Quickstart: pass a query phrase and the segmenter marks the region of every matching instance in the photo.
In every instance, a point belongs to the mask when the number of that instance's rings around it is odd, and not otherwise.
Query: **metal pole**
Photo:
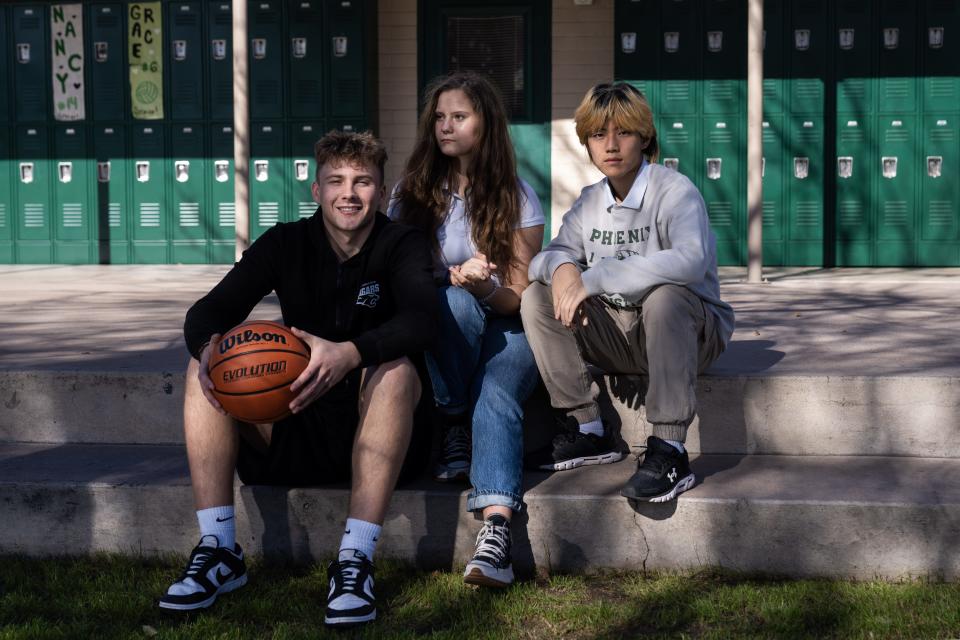
[[[762,165],[763,160],[762,137],[763,103],[763,0],[749,0],[748,15],[748,70],[747,74],[748,116],[747,167],[748,184],[747,189],[748,220],[747,231],[748,261],[748,283],[763,283],[762,268]]]
[[[233,87],[234,123],[235,211],[235,230],[236,236],[235,257],[238,261],[242,253],[249,245],[249,160],[250,156],[249,131],[249,81],[247,47],[247,0],[233,0],[232,9]]]

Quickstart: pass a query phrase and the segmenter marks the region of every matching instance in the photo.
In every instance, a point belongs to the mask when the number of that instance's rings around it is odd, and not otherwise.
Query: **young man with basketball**
[[[376,618],[372,558],[389,500],[398,478],[417,473],[426,461],[427,448],[415,442],[422,430],[414,429],[414,411],[422,407],[420,377],[414,362],[435,333],[437,309],[429,244],[419,230],[390,221],[376,210],[384,195],[385,147],[369,133],[359,134],[333,131],[316,143],[317,174],[311,190],[319,208],[312,218],[276,225],[256,241],[218,285],[188,311],[183,333],[193,358],[188,365],[184,407],[186,445],[201,537],[183,574],[159,601],[162,608],[188,610],[210,606],[218,595],[244,585],[247,579],[242,552],[235,540],[233,497],[234,469],[244,483],[300,486],[352,480],[349,513],[338,557],[328,568],[330,584],[325,622],[333,626],[367,622]],[[220,335],[245,319],[255,305],[273,290],[278,296],[285,324],[311,347],[310,363],[293,385],[292,415],[273,424],[245,424],[228,417],[214,397],[206,365]]]
[[[597,408],[597,391],[586,363],[610,373],[647,375],[649,382],[644,404],[652,432],[643,459],[620,493],[628,499],[659,502],[672,499],[695,483],[683,443],[696,409],[695,377],[721,354],[734,329],[734,313],[720,298],[715,242],[701,194],[685,175],[656,163],[659,151],[652,113],[644,95],[627,83],[599,84],[589,90],[574,115],[578,137],[604,179],[585,188],[563,220],[558,236],[529,265],[530,284],[523,296],[520,315],[553,406],[558,410],[559,433],[550,447],[530,455],[527,462],[538,469],[557,470],[618,461],[623,458]]]

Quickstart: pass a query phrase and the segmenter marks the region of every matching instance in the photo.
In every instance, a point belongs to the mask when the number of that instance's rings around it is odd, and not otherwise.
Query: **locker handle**
[[[264,182],[268,180],[269,164],[269,160],[256,160],[254,163],[255,175],[255,179],[260,182]]]
[[[214,162],[215,176],[215,180],[218,182],[227,182],[229,179],[229,161],[225,160],[218,160]]]
[[[176,181],[183,183],[189,181],[189,168],[190,162],[186,160],[176,160],[174,163]]]
[[[294,160],[295,172],[295,176],[298,181],[304,181],[308,180],[309,174],[308,176],[309,160],[298,159]]]
[[[621,35],[621,49],[623,53],[628,54],[636,53],[636,44],[637,34],[634,32],[623,32]]]
[[[307,52],[307,39],[303,37],[293,37],[291,40],[291,51],[294,58],[301,59],[305,57]]]
[[[853,157],[847,156],[837,157],[837,165],[838,175],[840,178],[847,179],[851,178],[853,173],[853,164],[854,160]]]
[[[64,162],[58,162],[58,178],[61,183],[68,183],[72,181],[72,162],[68,161]]]
[[[809,157],[794,157],[794,174],[795,178],[803,180],[808,178],[809,174]]]
[[[663,163],[664,167],[677,171],[679,166],[679,158],[664,158]]]
[[[941,177],[942,167],[942,156],[929,156],[926,158],[927,164],[927,175],[932,178],[937,178]]]
[[[34,162],[21,162],[19,166],[20,170],[20,178],[22,183],[27,184],[34,182]]]
[[[882,173],[884,178],[889,179],[894,179],[897,175],[898,157],[882,157]]]
[[[149,176],[150,170],[150,161],[137,161],[135,166],[136,168],[136,178],[138,182],[148,182],[150,178]]]
[[[97,176],[98,182],[103,183],[107,183],[110,181],[111,165],[110,161],[102,161],[97,163]]]
[[[335,57],[346,57],[348,50],[348,39],[344,36],[333,37],[333,53]]]
[[[722,172],[722,158],[706,158],[707,178],[713,180],[717,180],[721,178]]]

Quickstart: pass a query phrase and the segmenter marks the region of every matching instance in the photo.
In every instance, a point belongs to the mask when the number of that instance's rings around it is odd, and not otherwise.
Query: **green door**
[[[806,114],[793,114],[787,120],[787,151],[785,155],[787,188],[787,228],[786,265],[822,265],[824,165],[824,144],[823,117]]]
[[[14,46],[12,42],[8,31],[9,23],[8,9],[0,5],[0,86],[7,87],[11,87],[11,82],[9,72],[10,56],[10,52],[14,51]],[[11,92],[4,92],[4,96],[0,96],[0,123],[6,123],[10,118],[10,112]]]
[[[960,135],[958,131],[959,116],[955,114],[924,115],[919,170],[921,186],[920,221],[920,240],[917,260],[921,265],[942,266],[960,266],[960,182],[956,179],[960,165]]]
[[[836,258],[838,266],[872,266],[875,260],[874,248],[877,231],[875,197],[876,174],[874,170],[876,153],[874,149],[876,136],[875,119],[855,113],[839,114],[836,121],[837,132],[837,157],[833,170],[836,176]]]
[[[22,125],[16,129],[17,139],[14,155],[17,175],[15,179],[17,196],[16,263],[53,263],[52,238],[52,218],[51,185],[52,175],[47,128],[39,125]]]
[[[94,126],[94,151],[96,166],[96,205],[100,263],[125,264],[131,262],[131,243],[132,227],[135,222],[131,207],[130,190],[134,175],[132,164],[128,158],[126,146],[126,130],[123,126],[111,124]]]
[[[743,148],[740,119],[733,113],[731,117],[721,116],[703,118],[704,141],[702,166],[704,178],[701,189],[710,220],[710,225],[717,237],[717,258],[719,264],[742,264],[745,260],[743,239],[745,214],[741,194],[745,180],[745,173],[742,166]]]
[[[12,228],[13,226],[12,215],[15,210],[13,182],[14,171],[13,167],[15,163],[11,159],[11,143],[9,130],[4,123],[0,123],[0,264],[11,264],[14,260],[14,252]]]
[[[204,148],[204,127],[192,125],[175,125],[171,127],[171,150],[174,155],[169,159],[171,175],[173,220],[171,249],[173,263],[198,264],[207,263],[207,240],[212,221],[205,193],[205,179],[208,161]]]
[[[98,257],[94,241],[96,226],[95,212],[91,204],[90,190],[94,175],[88,152],[86,129],[75,124],[61,125],[54,127],[54,160],[51,164],[55,171],[53,180],[54,188],[55,234],[54,261],[63,264],[78,264],[95,263]]]
[[[960,113],[960,44],[954,34],[960,33],[960,9],[956,2],[944,2],[936,0],[927,0],[924,4],[924,19],[920,33],[921,40],[918,44],[922,57],[922,72],[921,76],[923,108],[927,114],[942,113]]]
[[[123,9],[119,3],[96,3],[89,6],[86,27],[88,31],[85,35],[89,74],[91,89],[88,93],[87,99],[92,111],[92,118],[97,121],[122,121],[127,115],[126,99],[127,93],[126,87],[127,69],[125,62],[124,26],[122,21]]]
[[[207,168],[208,202],[213,214],[212,226],[210,231],[211,253],[211,263],[233,263],[235,255],[236,234],[235,223],[234,164],[233,129],[230,124],[221,123],[210,126],[210,164]]]
[[[284,152],[284,128],[279,124],[269,123],[252,124],[251,131],[250,185],[250,241],[255,240],[265,231],[279,222],[291,220],[287,215],[286,195],[290,187],[289,172],[286,167],[286,163],[289,159]]]
[[[896,115],[915,114],[919,106],[919,91],[917,59],[917,8],[915,3],[898,0],[882,0],[879,4],[880,33],[876,37],[878,56],[878,71],[879,113]]]
[[[168,5],[168,23],[165,27],[167,43],[167,60],[164,64],[165,75],[169,77],[170,112],[172,120],[195,120],[204,117],[203,92],[203,52],[201,28],[201,3],[179,1]]]
[[[288,209],[293,220],[313,216],[318,206],[312,199],[311,186],[314,181],[316,172],[316,163],[313,151],[314,145],[324,132],[321,125],[314,123],[300,123],[290,127],[291,137],[289,143],[290,155],[288,168],[291,176],[289,191],[290,197]]]
[[[907,266],[916,264],[917,214],[916,200],[920,169],[916,151],[917,137],[917,120],[915,116],[888,115],[878,115],[878,146],[879,158],[875,158],[873,170],[878,174],[877,204],[879,217],[878,226],[876,266]]]
[[[763,263],[767,265],[785,265],[785,224],[786,218],[784,208],[785,196],[784,123],[783,114],[771,114],[765,116],[762,126],[763,155],[761,168],[763,185],[762,202]]]
[[[655,115],[659,115],[660,77],[661,54],[665,56],[663,34],[660,28],[660,2],[617,2],[615,8],[616,37],[620,39],[615,47],[615,59],[616,77],[628,81],[645,95]]]
[[[172,215],[167,204],[166,189],[170,174],[167,168],[169,157],[166,152],[163,125],[155,124],[146,125],[138,124],[132,127],[132,157],[128,160],[130,164],[133,223],[132,228],[132,262],[146,264],[165,264],[169,262],[168,248]]]
[[[283,40],[282,5],[279,0],[255,0],[248,3],[248,26],[249,44],[248,48],[250,95],[250,120],[261,119],[282,118],[284,114],[284,94],[283,61],[287,49]]]
[[[208,62],[208,89],[207,93],[208,109],[212,119],[220,121],[231,121],[233,116],[232,34],[232,12],[230,3],[223,0],[214,0],[207,3],[207,25],[209,37],[205,47],[204,55]],[[231,261],[234,254],[231,249]],[[230,156],[232,164],[232,151]]]
[[[47,16],[46,8],[41,5],[13,7],[14,83],[15,120],[22,123],[29,122],[44,122],[51,112],[50,97],[50,80],[45,23]]]
[[[700,131],[701,121],[696,118],[682,116],[672,117],[662,116],[656,119],[658,134],[661,147],[660,161],[664,166],[676,170],[690,178],[695,184],[699,184],[703,174],[702,159],[700,149]]]
[[[330,69],[324,63],[324,53],[328,46],[323,34],[323,3],[319,0],[306,0],[290,4],[289,27],[285,51],[288,58],[290,79],[286,86],[288,94],[289,115],[295,118],[318,118],[323,116],[325,96],[324,87]],[[358,86],[364,85],[362,75],[358,73],[353,77]],[[359,48],[359,39],[353,43]]]
[[[694,2],[670,2],[662,3],[661,30],[661,40],[663,49],[658,112],[672,116],[689,115],[698,115],[700,103],[700,90],[701,56],[704,48],[698,26],[698,12]]]

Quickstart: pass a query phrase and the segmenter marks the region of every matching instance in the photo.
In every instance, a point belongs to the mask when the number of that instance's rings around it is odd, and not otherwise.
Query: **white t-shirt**
[[[466,201],[460,196],[445,190],[450,199],[450,207],[444,221],[437,231],[441,263],[436,266],[435,275],[443,276],[449,267],[462,264],[474,255],[477,250],[472,239],[468,222],[469,214],[466,209]],[[530,185],[522,179],[518,178],[521,189],[521,212],[520,219],[515,228],[519,229],[545,224],[545,217],[537,195]],[[388,217],[395,219],[399,216],[400,204],[396,197],[398,185],[392,191],[387,212]]]

